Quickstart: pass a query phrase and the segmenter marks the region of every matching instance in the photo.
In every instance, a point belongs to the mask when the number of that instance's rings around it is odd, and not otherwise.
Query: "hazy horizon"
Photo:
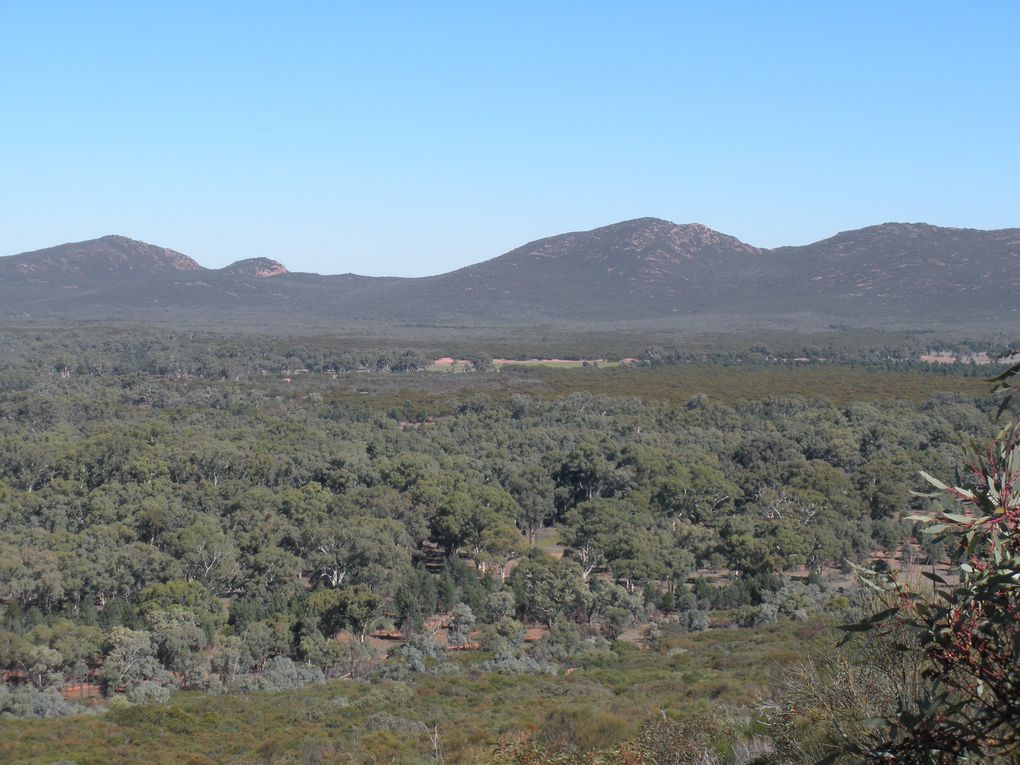
[[[323,276],[348,275],[375,277],[415,278],[447,274],[462,268],[498,258],[514,250],[544,239],[577,233],[585,233],[589,230],[561,231],[538,237],[538,239],[524,242],[508,251],[482,256],[469,263],[458,265],[444,271],[409,274],[394,273],[381,275],[351,271],[331,270],[310,271],[293,267],[286,261],[268,256],[246,256],[237,260],[223,262],[222,258],[214,259],[216,264],[212,265],[176,248],[172,243],[160,242],[149,242],[126,234],[113,232],[78,242],[57,242],[37,249],[15,253],[0,253],[0,258],[20,255],[70,244],[81,244],[112,236],[117,236],[176,251],[195,260],[202,267],[212,269],[222,268],[242,260],[266,257],[281,263],[290,273],[309,273]],[[930,225],[938,228],[967,230],[975,227],[958,227],[944,226],[928,221],[880,221],[861,228],[883,225]],[[814,244],[842,233],[859,229],[843,229],[824,235],[816,240],[775,245],[776,248]],[[597,226],[593,228],[608,228],[631,221],[614,221],[608,224]],[[677,225],[705,225],[698,221],[679,222],[675,221],[668,221]],[[748,245],[759,246],[754,242],[749,242],[738,237],[737,239]],[[719,233],[732,236],[730,232],[715,230]],[[651,216],[644,216],[635,220],[647,219]]]

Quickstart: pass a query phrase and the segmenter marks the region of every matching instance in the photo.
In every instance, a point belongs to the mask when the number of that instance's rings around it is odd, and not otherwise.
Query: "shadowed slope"
[[[0,319],[128,319],[139,322],[244,325],[256,320],[265,329],[297,325],[321,328],[359,322],[491,326],[573,322],[579,323],[653,321],[709,329],[792,322],[824,326],[831,321],[860,326],[1017,325],[1020,321],[1020,229],[987,231],[892,223],[851,231],[805,246],[763,250],[698,224],[681,225],[644,217],[584,232],[570,233],[535,241],[498,257],[442,275],[410,279],[290,273],[282,263],[266,258],[246,259],[221,269],[205,269],[181,253],[115,236],[0,259]],[[179,307],[191,310],[185,318],[174,313]]]

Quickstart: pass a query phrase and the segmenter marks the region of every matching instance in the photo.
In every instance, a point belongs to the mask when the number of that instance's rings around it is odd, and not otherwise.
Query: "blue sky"
[[[59,2],[0,0],[0,255],[117,233],[181,250],[211,267],[255,255],[276,258],[295,270],[405,275],[438,273],[495,256],[535,238],[645,216],[700,222],[759,246],[807,243],[842,230],[893,220],[983,228],[1020,227],[1020,2],[1004,2],[398,3]]]

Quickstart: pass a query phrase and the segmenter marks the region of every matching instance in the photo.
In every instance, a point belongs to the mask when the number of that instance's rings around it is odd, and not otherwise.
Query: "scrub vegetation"
[[[0,760],[15,762],[806,762],[878,746],[855,728],[867,716],[892,718],[906,691],[876,681],[893,673],[880,639],[836,651],[834,625],[867,619],[886,592],[861,591],[855,567],[901,586],[926,572],[951,582],[957,546],[951,535],[920,533],[936,509],[919,472],[953,477],[965,443],[995,438],[998,402],[982,379],[989,367],[919,363],[913,345],[646,347],[615,355],[616,366],[494,368],[487,362],[506,348],[372,345],[339,341],[96,330],[92,332],[7,331],[0,336],[0,714]],[[472,359],[469,371],[447,374],[426,369],[439,354]],[[826,705],[836,696],[861,702],[838,710]],[[900,661],[923,675],[916,651]],[[524,358],[545,355],[521,340]],[[978,343],[955,341],[962,355]]]

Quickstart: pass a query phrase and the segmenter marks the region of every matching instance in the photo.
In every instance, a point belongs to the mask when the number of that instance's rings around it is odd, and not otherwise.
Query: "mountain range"
[[[0,258],[0,319],[3,323],[99,321],[241,327],[305,326],[322,329],[368,322],[408,325],[481,326],[571,324],[650,324],[716,329],[759,326],[822,327],[833,324],[866,327],[1020,327],[1020,229],[984,230],[937,227],[921,223],[888,223],[850,231],[804,246],[761,249],[699,224],[680,225],[649,217],[538,240],[492,259],[438,276],[407,278],[292,273],[280,262],[266,258],[245,259],[220,269],[206,269],[185,254],[116,235]]]

